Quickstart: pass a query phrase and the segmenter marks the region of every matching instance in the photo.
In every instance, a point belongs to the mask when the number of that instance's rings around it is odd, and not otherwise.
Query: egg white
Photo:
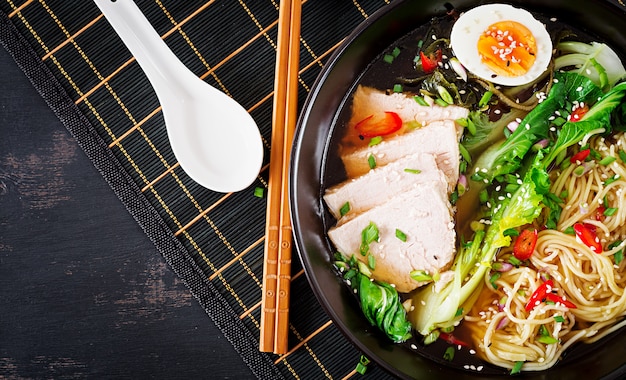
[[[528,11],[505,4],[490,4],[476,7],[462,14],[453,26],[450,39],[452,49],[457,58],[466,69],[477,76],[491,82],[507,86],[514,86],[528,83],[539,77],[546,69],[551,59],[552,51],[552,41],[544,25],[533,17]],[[482,62],[477,46],[479,38],[484,31],[491,25],[501,21],[515,21],[525,26],[535,37],[537,50],[534,64],[524,75],[513,77],[498,75]]]

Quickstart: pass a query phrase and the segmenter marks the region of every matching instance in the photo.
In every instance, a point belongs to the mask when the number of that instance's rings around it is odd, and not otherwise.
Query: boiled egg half
[[[476,7],[462,14],[453,26],[450,39],[452,50],[462,65],[469,71],[475,75],[491,82],[507,86],[515,86],[528,83],[538,78],[547,68],[552,56],[552,41],[544,25],[536,19],[528,11],[504,4],[490,4]]]

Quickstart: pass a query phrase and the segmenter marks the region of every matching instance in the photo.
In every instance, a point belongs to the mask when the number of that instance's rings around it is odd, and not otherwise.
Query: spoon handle
[[[142,12],[132,0],[94,0],[108,21],[137,61],[153,86],[158,97],[162,100],[164,96],[173,95],[172,91],[183,90],[177,84],[183,82],[182,76],[192,76],[197,78],[174,54],[149,22]]]

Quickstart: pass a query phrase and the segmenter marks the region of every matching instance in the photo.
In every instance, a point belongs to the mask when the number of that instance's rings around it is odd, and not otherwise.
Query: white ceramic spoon
[[[168,135],[172,149],[182,168],[190,177],[203,186],[218,192],[229,192],[242,190],[251,184],[259,173],[263,159],[263,148],[260,133],[254,120],[244,108],[230,97],[206,83],[190,71],[173,53],[161,38],[132,0],[94,0],[113,28],[136,59],[154,88],[161,105]]]

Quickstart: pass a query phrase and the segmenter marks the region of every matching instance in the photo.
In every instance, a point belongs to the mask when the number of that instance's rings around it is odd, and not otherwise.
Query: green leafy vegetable
[[[362,310],[365,316],[370,323],[379,328],[394,342],[403,342],[411,337],[411,324],[406,317],[406,311],[401,303],[397,291],[387,283],[374,281],[360,273],[356,275],[358,293]]]
[[[565,68],[572,67],[572,71],[584,76],[589,77],[594,83],[602,88],[613,86],[617,82],[626,76],[626,72],[617,54],[609,47],[603,43],[593,42],[589,44],[576,41],[566,41],[558,43],[557,47],[563,54],[555,59],[555,69],[559,70]]]
[[[354,255],[348,258],[338,251],[335,255],[335,266],[357,294],[362,311],[367,320],[374,326],[378,327],[390,339],[396,343],[404,342],[411,337],[412,326],[407,317],[407,313],[395,288],[387,283],[375,281],[370,278],[372,274],[367,264],[361,261]],[[363,229],[372,232],[377,228],[371,228],[372,222],[369,228]],[[373,259],[373,255],[368,255],[368,261]],[[368,235],[367,240],[373,239],[373,235]]]
[[[602,91],[588,78],[576,74],[556,72],[555,81],[546,99],[525,116],[517,129],[503,143],[488,150],[477,160],[475,167],[480,169],[482,176],[490,182],[497,176],[513,173],[521,166],[522,160],[537,141],[548,137],[554,114],[565,108],[567,102],[583,102],[587,104],[593,104],[602,95]],[[585,116],[593,111],[590,110]]]
[[[564,150],[583,139],[586,135],[596,131],[595,133],[610,132],[611,126],[611,115],[614,110],[622,104],[623,99],[626,94],[626,82],[622,82],[601,97],[580,120],[576,122],[568,122],[563,125],[554,146],[544,160],[544,168],[547,168],[550,163]]]

